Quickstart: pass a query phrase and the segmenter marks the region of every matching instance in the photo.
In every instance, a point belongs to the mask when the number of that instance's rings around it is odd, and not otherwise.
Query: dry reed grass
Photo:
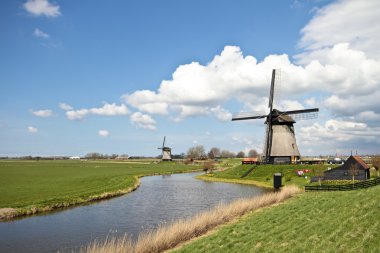
[[[134,241],[126,235],[120,238],[108,238],[104,241],[95,241],[81,250],[84,253],[105,253],[126,252],[131,253],[160,252],[173,248],[179,244],[204,234],[210,230],[235,218],[254,210],[281,202],[291,197],[300,192],[299,188],[295,186],[286,186],[279,192],[273,193],[269,193],[259,197],[247,199],[240,199],[229,204],[221,204],[211,210],[200,213],[189,219],[181,219],[173,223],[166,226],[161,226],[154,230],[147,231],[139,235],[136,241]]]

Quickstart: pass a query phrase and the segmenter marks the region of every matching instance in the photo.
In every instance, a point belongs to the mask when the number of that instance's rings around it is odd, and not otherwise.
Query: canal
[[[67,252],[78,251],[80,247],[86,245],[95,239],[103,239],[109,236],[121,236],[126,233],[135,238],[142,231],[155,228],[161,224],[165,224],[177,219],[190,217],[202,211],[210,209],[221,202],[228,203],[239,198],[254,197],[264,194],[265,190],[253,186],[214,182],[207,182],[193,178],[200,173],[187,173],[157,176],[152,176],[141,178],[141,186],[134,192],[119,197],[90,204],[67,209],[43,215],[38,215],[7,222],[0,222],[0,252],[55,252],[62,251]]]

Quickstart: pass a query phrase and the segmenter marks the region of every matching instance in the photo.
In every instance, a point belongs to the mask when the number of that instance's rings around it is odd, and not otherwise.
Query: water
[[[48,214],[29,217],[9,222],[0,222],[0,252],[52,252],[63,251],[68,252],[77,251],[83,246],[96,239],[103,239],[108,236],[120,236],[127,233],[133,237],[137,236],[142,230],[155,228],[160,224],[164,224],[180,218],[190,217],[199,212],[211,208],[221,202],[227,203],[242,197],[254,197],[264,193],[263,189],[252,186],[214,182],[207,182],[195,179],[196,172],[187,174],[176,174],[168,176],[153,176],[141,178],[141,186],[135,191],[126,195],[88,205],[80,206]]]

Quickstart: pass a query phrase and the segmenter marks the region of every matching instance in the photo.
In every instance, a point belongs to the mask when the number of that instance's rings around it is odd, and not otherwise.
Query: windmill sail
[[[242,115],[240,114],[232,118],[233,121],[256,119],[261,119],[266,118],[265,122],[266,126],[264,147],[263,154],[265,163],[290,163],[295,162],[301,156],[297,146],[293,124],[297,122],[295,120],[313,119],[318,116],[319,109],[317,108],[298,110],[284,111],[280,111],[274,108],[275,105],[274,100],[278,100],[279,94],[278,89],[276,89],[276,83],[279,83],[281,78],[280,71],[273,69],[272,74],[268,106],[270,110],[267,115],[262,114],[260,115],[255,114],[247,115],[248,114]]]

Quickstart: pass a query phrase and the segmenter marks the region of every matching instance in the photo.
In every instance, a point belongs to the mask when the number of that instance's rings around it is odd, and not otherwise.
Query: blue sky
[[[0,45],[0,156],[35,155],[82,155],[93,152],[154,156],[160,154],[157,149],[165,135],[174,153],[181,153],[195,145],[204,145],[207,150],[214,146],[236,152],[253,148],[260,150],[263,144],[264,122],[230,122],[231,114],[242,111],[266,111],[266,106],[271,68],[280,68],[282,73],[280,109],[293,109],[320,107],[319,119],[299,122],[295,125],[298,144],[302,155],[347,154],[353,149],[363,153],[378,153],[380,112],[379,92],[380,64],[379,39],[380,29],[376,18],[380,12],[377,1],[282,1],[152,1],[75,1],[22,0],[0,2]]]

